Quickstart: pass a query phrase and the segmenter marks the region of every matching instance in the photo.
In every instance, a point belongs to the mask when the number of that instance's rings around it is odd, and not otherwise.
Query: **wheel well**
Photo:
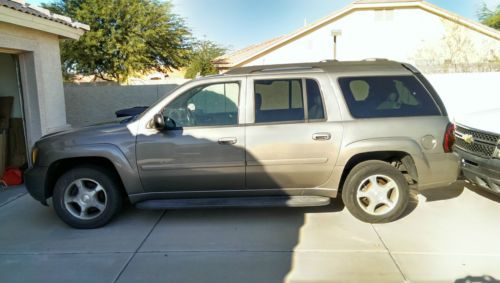
[[[339,186],[340,190],[342,189],[345,181],[351,170],[358,164],[365,161],[373,160],[377,160],[386,162],[397,168],[399,170],[404,174],[409,184],[414,184],[418,182],[418,175],[416,167],[413,159],[409,153],[398,151],[379,151],[377,152],[370,152],[362,153],[352,156],[349,160],[344,168],[340,182]]]
[[[104,169],[109,171],[117,181],[124,194],[125,194],[124,186],[120,176],[113,163],[109,159],[101,157],[79,157],[75,158],[71,158],[59,160],[55,162],[50,165],[47,174],[47,178],[45,184],[45,194],[47,199],[52,196],[55,185],[58,179],[66,172],[76,167],[88,165],[100,167]]]

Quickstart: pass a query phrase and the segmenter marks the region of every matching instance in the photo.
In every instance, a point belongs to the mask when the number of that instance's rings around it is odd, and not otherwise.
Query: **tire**
[[[398,170],[386,162],[372,160],[363,162],[355,166],[350,172],[344,184],[342,192],[342,198],[345,205],[352,215],[363,222],[372,223],[385,223],[397,220],[405,211],[409,203],[410,188],[403,174]]]
[[[67,225],[80,229],[92,229],[104,226],[121,210],[123,199],[117,178],[105,168],[89,166],[73,168],[65,173],[57,180],[53,195],[53,205],[56,213]]]

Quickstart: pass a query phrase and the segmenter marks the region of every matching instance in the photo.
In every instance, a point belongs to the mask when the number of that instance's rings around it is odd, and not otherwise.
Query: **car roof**
[[[360,71],[358,72],[375,71],[403,71],[407,72],[412,66],[398,62],[384,59],[369,59],[361,61],[337,61],[331,60],[327,61],[303,63],[280,64],[272,65],[266,65],[242,67],[231,69],[223,75],[225,76],[240,75],[247,75],[269,73],[310,72],[328,72],[332,73],[347,72],[353,72]]]

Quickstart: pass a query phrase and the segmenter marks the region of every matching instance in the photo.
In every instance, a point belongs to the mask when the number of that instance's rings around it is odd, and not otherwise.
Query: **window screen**
[[[375,76],[373,77],[356,77],[340,78],[339,81],[343,94],[353,117],[360,118],[395,117],[420,116],[426,116],[441,115],[439,109],[431,96],[415,77],[411,76]]]

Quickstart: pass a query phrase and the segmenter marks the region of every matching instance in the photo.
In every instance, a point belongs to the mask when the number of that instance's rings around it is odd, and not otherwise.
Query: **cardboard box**
[[[10,121],[10,127],[8,131],[7,144],[7,160],[6,164],[13,167],[20,168],[27,163],[26,145],[25,141],[24,126],[23,120],[20,118],[12,118]]]
[[[9,129],[9,121],[11,117],[12,107],[14,98],[10,96],[8,97],[0,97],[0,131]]]
[[[6,148],[7,146],[7,134],[5,130],[0,130],[0,178],[3,177],[4,171],[5,171],[7,154]]]

